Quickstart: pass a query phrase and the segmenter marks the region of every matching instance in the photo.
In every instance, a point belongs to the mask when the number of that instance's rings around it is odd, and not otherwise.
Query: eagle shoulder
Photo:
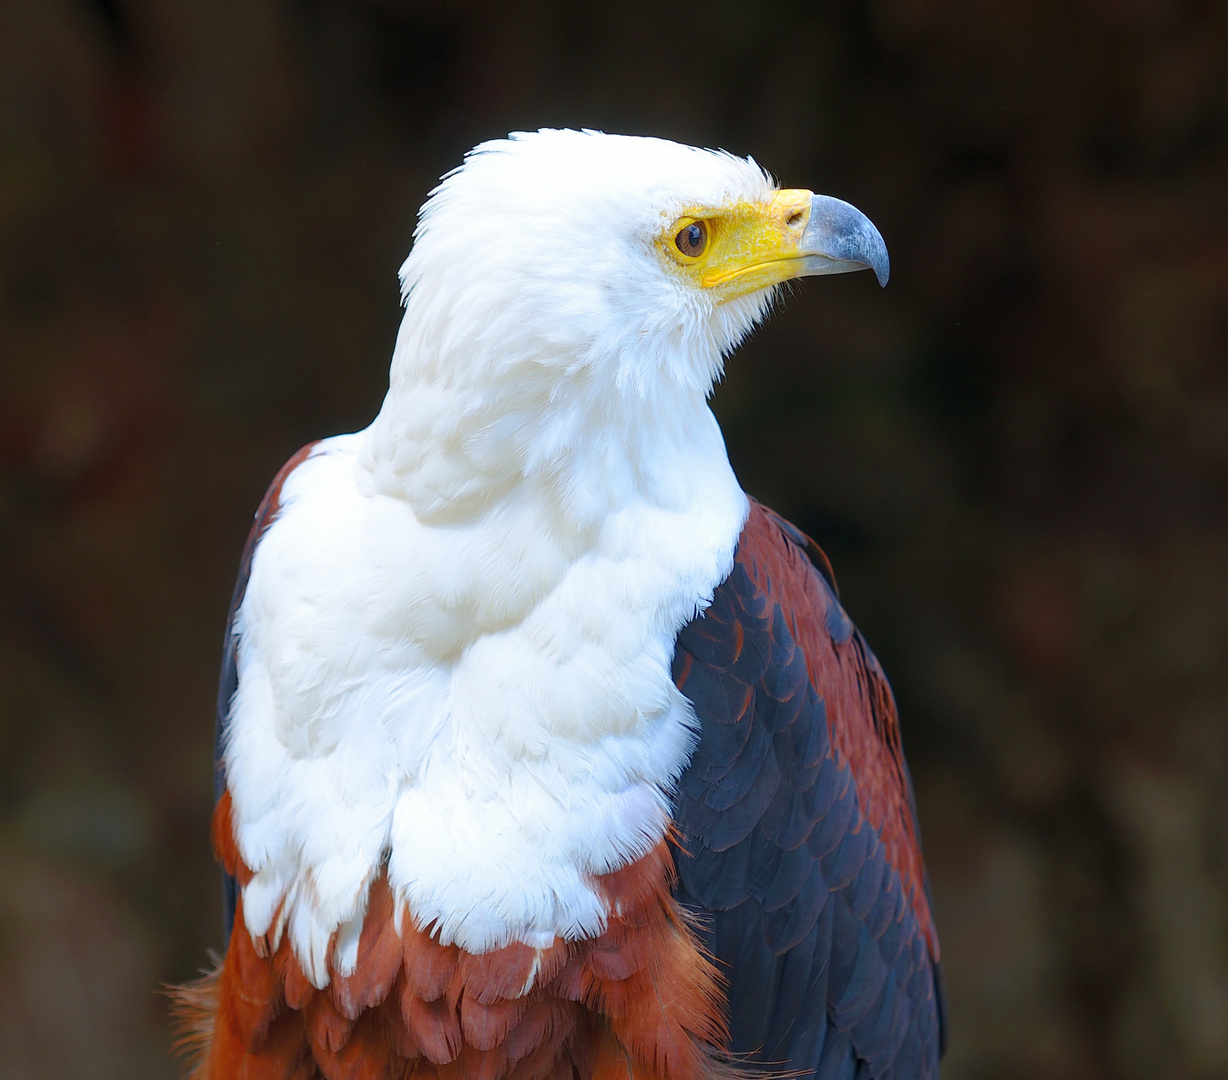
[[[770,510],[753,501],[729,577],[717,588],[711,606],[679,633],[674,661],[675,682],[692,703],[700,723],[700,742],[678,786],[675,813],[680,900],[706,917],[706,944],[727,972],[733,1050],[799,1071],[852,1076],[860,1060],[877,1076],[894,1064],[897,1076],[936,1077],[943,1026],[938,944],[930,908],[909,775],[904,760],[894,699],[879,664],[837,599],[829,566],[814,542]]]
[[[214,764],[214,802],[221,799],[226,790],[224,754],[224,740],[227,722],[238,686],[238,636],[236,630],[236,617],[245,595],[257,546],[280,512],[283,487],[289,477],[320,445],[320,440],[314,440],[301,447],[278,470],[258,506],[244,546],[226,620],[216,706]],[[224,871],[223,886],[223,909],[224,941],[230,940],[239,886],[233,874]]]

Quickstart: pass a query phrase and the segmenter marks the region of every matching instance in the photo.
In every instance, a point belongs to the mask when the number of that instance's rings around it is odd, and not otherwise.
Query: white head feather
[[[763,316],[771,299],[768,288],[723,304],[669,269],[656,243],[660,233],[688,206],[767,202],[775,188],[755,161],[656,139],[545,129],[481,144],[435,189],[422,211],[412,251],[400,271],[406,310],[393,359],[388,399],[373,428],[372,463],[380,488],[403,489],[427,513],[445,504],[455,514],[458,494],[487,479],[500,486],[508,477],[487,474],[492,456],[524,475],[551,468],[606,429],[632,454],[655,442],[655,425],[707,398],[727,356]],[[448,461],[430,461],[444,444]]]

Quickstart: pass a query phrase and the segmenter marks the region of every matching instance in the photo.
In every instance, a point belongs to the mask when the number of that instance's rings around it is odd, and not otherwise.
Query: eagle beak
[[[809,215],[797,247],[802,267],[795,273],[797,277],[836,274],[872,268],[880,286],[886,286],[889,276],[889,257],[885,243],[879,231],[863,213],[849,203],[829,196],[815,194],[810,197]]]
[[[768,203],[742,203],[722,213],[710,214],[699,208],[678,219],[658,241],[676,266],[697,276],[702,287],[712,290],[720,303],[799,277],[836,274],[872,268],[881,286],[887,283],[889,272],[888,250],[879,232],[866,216],[847,202],[803,189],[785,189],[777,191]],[[712,240],[707,249],[692,253],[678,246],[686,235],[700,242],[708,228]]]

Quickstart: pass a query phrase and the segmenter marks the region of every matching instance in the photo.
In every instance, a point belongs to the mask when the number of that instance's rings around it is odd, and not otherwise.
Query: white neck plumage
[[[683,341],[680,336],[604,341],[555,339],[518,333],[496,342],[489,333],[473,341],[455,342],[424,318],[412,294],[394,356],[388,396],[369,430],[363,457],[378,492],[406,498],[420,521],[444,524],[474,519],[502,499],[521,499],[528,492],[577,528],[585,530],[640,499],[665,508],[682,509],[708,474],[728,469],[723,440],[705,400],[722,362],[715,340]],[[517,322],[505,312],[487,322]]]
[[[243,608],[240,690],[231,724],[236,766],[230,773],[241,852],[257,876],[244,892],[248,927],[262,934],[278,911],[313,982],[327,982],[327,941],[339,932],[334,964],[342,973],[353,963],[368,883],[386,857],[393,892],[420,926],[433,924],[442,939],[479,953],[518,939],[534,945],[601,931],[607,914],[591,878],[637,859],[662,839],[668,826],[670,791],[694,743],[693,714],[669,673],[676,635],[729,572],[747,506],[704,396],[711,379],[684,376],[716,365],[720,354],[635,352],[630,341],[599,357],[569,341],[452,342],[410,302],[382,411],[366,433],[330,441],[287,482],[285,508],[258,551]],[[318,784],[314,761],[343,754],[345,783]],[[291,589],[279,560],[284,549],[298,560]],[[359,656],[365,667],[360,685],[351,674]]]

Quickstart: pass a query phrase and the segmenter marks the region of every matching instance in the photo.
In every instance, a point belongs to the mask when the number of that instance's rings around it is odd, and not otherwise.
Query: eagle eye
[[[697,258],[703,254],[708,244],[709,232],[706,222],[699,220],[690,223],[682,227],[675,237],[675,245],[681,253],[691,258]]]

